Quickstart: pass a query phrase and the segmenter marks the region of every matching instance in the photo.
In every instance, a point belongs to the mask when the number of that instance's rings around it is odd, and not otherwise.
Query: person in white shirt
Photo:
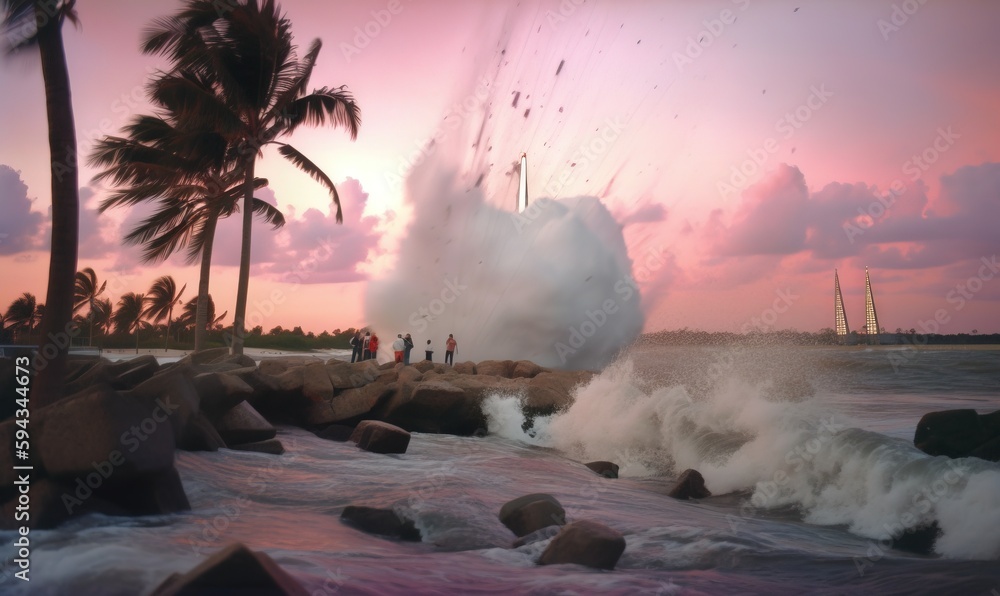
[[[397,363],[402,363],[403,361],[405,347],[405,343],[403,339],[402,334],[397,334],[397,339],[393,342],[392,347],[394,351],[395,361]]]

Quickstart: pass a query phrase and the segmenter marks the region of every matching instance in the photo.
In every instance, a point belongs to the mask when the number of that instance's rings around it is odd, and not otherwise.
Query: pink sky
[[[487,182],[495,204],[514,204],[507,171],[523,150],[529,154],[529,190],[533,196],[598,195],[619,218],[637,271],[653,252],[669,255],[643,274],[647,330],[687,327],[729,331],[766,316],[773,327],[813,331],[833,325],[833,270],[838,268],[852,329],[863,321],[864,267],[870,266],[882,326],[914,328],[944,312],[943,332],[1000,332],[1000,249],[1000,80],[998,73],[1000,4],[990,2],[776,1],[473,2],[427,1],[328,3],[288,0],[283,3],[300,48],[317,36],[324,42],[313,85],[348,85],[362,109],[363,123],[357,142],[338,129],[301,129],[289,140],[335,179],[344,199],[345,225],[335,226],[324,189],[269,150],[258,169],[271,185],[262,195],[282,208],[290,222],[280,233],[257,227],[249,309],[257,307],[263,328],[300,326],[317,332],[362,325],[366,281],[390,269],[410,212],[395,176],[442,125],[444,115],[485,79],[491,92],[490,139],[500,154]],[[0,61],[0,204],[1,309],[26,290],[45,297],[49,195],[43,88],[37,59],[22,57]],[[141,31],[153,18],[174,12],[181,3],[110,1],[78,4],[82,28],[65,28],[80,153],[87,156],[96,137],[117,133],[130,117],[146,110],[141,87],[163,61],[137,52]],[[134,249],[120,247],[121,230],[141,214],[119,212],[98,218],[92,210],[107,190],[89,181],[96,172],[82,163],[81,267],[92,266],[117,297],[126,291],[145,291],[159,275],[173,274],[193,298],[198,272],[178,258],[152,268],[139,263]],[[235,218],[220,227],[211,289],[219,310],[233,312],[240,235]],[[597,146],[598,153],[582,160],[580,146]]]

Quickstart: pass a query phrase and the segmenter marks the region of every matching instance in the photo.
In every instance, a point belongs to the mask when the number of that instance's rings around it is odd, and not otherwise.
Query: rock
[[[188,451],[215,451],[226,446],[225,442],[209,419],[199,411],[190,421],[186,427],[179,443],[177,443],[177,447]]]
[[[254,389],[245,381],[234,375],[215,372],[199,374],[193,378],[195,389],[199,397],[201,411],[211,419],[218,419],[221,415],[249,397],[254,393]]]
[[[686,469],[678,478],[677,484],[674,487],[667,495],[673,498],[683,500],[705,498],[711,496],[711,492],[706,488],[703,477],[698,471],[691,469]]]
[[[266,358],[262,359],[257,366],[262,373],[274,376],[279,376],[288,370],[294,368],[299,368],[311,363],[323,363],[323,361],[311,356],[281,356],[283,357]]]
[[[358,388],[362,387],[375,381],[381,372],[376,362],[371,360],[352,363],[340,362],[332,365],[328,363],[327,368],[332,384],[335,390]]]
[[[615,530],[593,521],[581,520],[566,525],[549,544],[538,561],[539,565],[560,564],[568,563],[584,565],[590,567],[610,570],[614,568],[625,549],[626,543],[623,535]]]
[[[390,361],[379,365],[379,369],[383,371],[392,370],[395,368],[395,363],[394,361]]]
[[[29,491],[30,499],[30,517],[26,520],[16,520],[18,501],[16,497],[3,502],[0,529],[9,530],[17,530],[22,524],[32,529],[51,529],[57,527],[74,516],[90,513],[100,513],[108,515],[126,515],[127,513],[119,507],[93,495],[93,491],[84,485],[84,489],[81,493],[81,498],[77,498],[75,491],[80,488],[71,483],[53,480],[48,478],[41,478],[31,483]]]
[[[419,542],[422,538],[420,532],[415,526],[413,521],[402,517],[394,511],[369,507],[348,505],[341,514],[341,520],[349,525],[367,533],[409,541]]]
[[[426,373],[434,369],[434,362],[426,360],[422,360],[416,362],[412,364],[413,367],[422,373]]]
[[[266,420],[248,403],[244,401],[226,412],[218,421],[215,426],[221,436],[227,445],[250,443],[267,440],[275,437],[276,429]]]
[[[383,454],[400,454],[405,453],[411,437],[410,433],[401,428],[385,422],[370,420],[361,422],[354,430],[350,438],[360,448],[367,451]]]
[[[323,426],[335,423],[347,423],[360,421],[361,417],[366,417],[381,404],[388,401],[397,390],[397,386],[393,384],[373,383],[360,388],[345,390],[327,403],[327,417],[323,419],[325,424],[320,425],[316,419],[310,420],[313,426]]]
[[[557,535],[561,529],[561,525],[550,525],[537,530],[521,537],[517,539],[512,543],[511,547],[516,549],[526,545],[550,539]]]
[[[583,464],[596,473],[607,478],[618,478],[619,466],[611,462],[605,461],[596,461]]]
[[[567,408],[573,403],[575,388],[580,385],[589,381],[593,375],[584,371],[553,371],[549,372],[540,372],[529,380],[527,391],[527,395],[524,405],[526,412],[535,415],[548,415]]]
[[[998,436],[993,439],[979,446],[968,454],[971,457],[976,457],[993,462],[1000,462],[1000,436]]]
[[[130,390],[121,394],[144,401],[150,409],[158,409],[168,414],[176,444],[180,443],[190,420],[200,409],[200,399],[192,379],[194,373],[190,366],[185,365],[171,368],[170,370],[157,374]]]
[[[285,450],[281,442],[277,439],[270,439],[264,441],[234,445],[230,446],[230,449],[242,451],[246,451],[264,453],[278,455],[285,453]]]
[[[515,362],[511,372],[511,378],[532,378],[541,372],[542,372],[542,368],[533,362],[525,360],[520,360]]]
[[[534,493],[517,498],[508,502],[502,506],[498,516],[501,522],[511,530],[516,536],[521,537],[551,525],[562,525],[566,523],[564,509],[555,497],[544,493]]]
[[[941,531],[936,521],[930,524],[908,529],[898,536],[894,536],[892,540],[892,547],[895,549],[923,555],[929,555],[933,554],[934,542],[941,536]]]
[[[325,365],[319,362],[314,362],[306,365],[302,370],[302,392],[303,396],[312,401],[320,401],[332,399],[334,391],[330,376]]]
[[[122,508],[132,515],[156,515],[191,510],[179,474],[172,465],[170,468],[135,478],[128,478],[119,483],[113,475],[107,483],[95,491],[95,495]]]
[[[308,596],[307,590],[278,565],[265,553],[252,551],[241,543],[234,543],[220,550],[186,573],[171,575],[152,592],[152,596],[168,596],[198,594],[236,593],[253,594],[280,594],[292,596]]]
[[[452,368],[453,371],[459,374],[466,375],[473,375],[477,374],[476,366],[474,362],[468,361],[460,362],[455,364]]]
[[[398,370],[397,381],[401,383],[414,383],[419,382],[422,378],[424,373],[423,373],[413,366],[406,366]]]
[[[918,422],[914,437],[914,445],[923,452],[933,456],[944,455],[952,458],[965,457],[981,446],[1000,436],[1000,432],[995,429],[993,419],[1000,411],[988,415],[980,416],[974,409],[960,409],[927,413]]]
[[[230,354],[230,349],[226,347],[205,349],[198,352],[193,352],[185,356],[178,361],[179,364],[200,365],[213,363],[228,357]]]
[[[38,451],[45,469],[50,476],[71,479],[94,472],[94,465],[109,466],[117,477],[131,476],[163,470],[172,466],[175,442],[174,432],[165,409],[158,405],[145,404],[140,400],[126,397],[106,387],[98,386],[78,396],[72,396],[45,408],[44,423],[35,429],[33,449]]]
[[[354,427],[338,424],[334,424],[316,433],[317,436],[324,439],[340,442],[346,442],[350,440],[350,438],[354,431]]]
[[[476,364],[477,375],[497,376],[507,378],[512,378],[515,364],[512,360],[486,360]]]
[[[151,378],[158,372],[160,365],[153,354],[148,354],[126,360],[122,360],[108,365],[109,372],[117,382],[113,382],[112,386],[117,389],[130,389]]]
[[[440,380],[420,381],[414,385],[404,384],[394,393],[378,411],[379,418],[410,431],[464,435],[470,435],[480,428],[486,428],[486,421],[479,404],[480,398],[466,396],[466,391],[448,381]]]

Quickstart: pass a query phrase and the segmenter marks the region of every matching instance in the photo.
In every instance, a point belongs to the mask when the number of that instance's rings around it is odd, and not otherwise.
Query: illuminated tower
[[[847,337],[850,333],[845,311],[838,275],[835,269],[835,330],[839,340],[846,341]]]
[[[866,266],[866,295],[865,299],[866,307],[866,316],[865,331],[867,335],[869,343],[879,344],[879,325],[871,287],[869,274]]]

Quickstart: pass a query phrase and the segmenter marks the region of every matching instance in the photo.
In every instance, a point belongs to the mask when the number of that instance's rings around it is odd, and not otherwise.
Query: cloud
[[[623,228],[633,224],[646,223],[654,223],[663,221],[667,218],[668,212],[660,203],[648,203],[638,207],[629,213],[617,214],[616,218]]]
[[[43,244],[40,239],[44,218],[42,213],[30,210],[34,199],[28,198],[26,185],[21,178],[20,173],[9,166],[0,164],[0,201],[3,205],[3,216],[0,220],[0,255],[9,255],[42,248]]]
[[[809,191],[803,174],[796,167],[783,164],[768,176],[743,192],[741,203],[729,219],[721,210],[713,211],[704,227],[704,236],[716,258],[726,258],[771,255],[785,257],[802,253],[821,260],[855,259],[869,265],[886,269],[914,269],[943,266],[990,254],[996,250],[995,222],[1000,220],[1000,164],[987,163],[963,168],[941,178],[941,190],[936,201],[929,201],[927,187],[920,182],[886,191],[862,184],[832,183],[815,192]]]

